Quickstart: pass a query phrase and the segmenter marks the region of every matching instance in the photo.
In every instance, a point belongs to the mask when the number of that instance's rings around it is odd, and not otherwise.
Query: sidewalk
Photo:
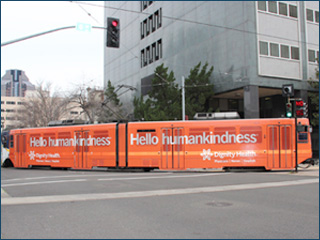
[[[290,174],[300,176],[306,176],[319,177],[319,165],[314,165],[316,166],[311,166],[307,168],[298,167],[298,172],[295,172],[295,170],[274,170],[269,172],[269,173],[274,174]]]
[[[232,172],[264,172],[270,174],[291,174],[303,176],[310,176],[319,177],[319,165],[315,165],[307,168],[299,167],[298,166],[298,171],[296,174],[295,169],[289,170],[273,170],[269,171],[257,170],[236,170],[236,169],[229,171]],[[224,173],[225,171],[220,168],[218,169],[189,169],[182,171],[175,171],[178,172],[209,172]]]
[[[311,166],[308,168],[304,168],[298,167],[298,171],[297,173],[293,171],[294,172],[290,172],[293,174],[305,176],[315,176],[319,177],[319,165],[314,165],[316,166]]]

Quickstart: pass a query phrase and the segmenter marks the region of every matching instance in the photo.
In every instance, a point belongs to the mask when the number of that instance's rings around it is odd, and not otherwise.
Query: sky
[[[31,83],[37,85],[41,82],[45,84],[49,83],[52,84],[52,90],[56,92],[66,92],[74,90],[76,87],[84,84],[93,87],[103,87],[103,57],[104,37],[105,31],[102,29],[93,29],[89,32],[85,32],[74,29],[68,29],[44,35],[1,47],[1,77],[5,75],[6,70],[13,69],[18,69],[24,71]],[[1,43],[7,42],[35,34],[62,27],[71,26],[75,26],[79,23],[86,23],[95,26],[103,27],[104,19],[103,1],[90,1],[90,3],[98,6],[90,6],[69,1],[1,1]]]

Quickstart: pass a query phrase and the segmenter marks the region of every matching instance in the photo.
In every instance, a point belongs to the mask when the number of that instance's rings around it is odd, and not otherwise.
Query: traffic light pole
[[[43,32],[31,35],[17,39],[3,43],[1,43],[1,47],[5,46],[18,42],[26,40],[32,38],[40,36],[51,33],[59,31],[64,30],[75,28],[77,27],[75,26],[68,26],[64,27],[58,28]],[[99,29],[106,29],[107,31],[107,28],[95,26],[92,26],[92,28]]]
[[[295,171],[297,174],[298,170],[298,137],[297,122],[296,105],[296,99],[290,99],[291,102],[291,100],[293,101],[293,105],[295,122],[295,151],[296,149],[295,154]]]

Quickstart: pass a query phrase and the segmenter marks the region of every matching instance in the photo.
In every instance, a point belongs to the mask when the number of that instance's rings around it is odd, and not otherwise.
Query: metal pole
[[[54,29],[39,33],[31,35],[17,39],[10,41],[2,43],[1,42],[1,47],[5,46],[18,42],[26,40],[32,38],[41,36],[47,34],[59,31],[64,30],[75,28],[77,27],[75,26],[65,26],[67,27],[62,27]],[[96,26],[92,26],[92,28],[99,29],[106,29],[107,31],[107,28]]]
[[[293,102],[294,115],[295,119],[295,151],[296,149],[295,154],[295,172],[298,172],[298,136],[297,123],[296,106],[296,99],[294,99]]]
[[[185,121],[185,79],[183,75],[182,78],[182,121]]]

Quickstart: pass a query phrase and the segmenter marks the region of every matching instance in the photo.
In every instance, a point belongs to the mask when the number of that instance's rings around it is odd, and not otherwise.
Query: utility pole
[[[183,75],[182,77],[182,85],[181,83],[182,91],[182,121],[185,121],[185,79]]]

